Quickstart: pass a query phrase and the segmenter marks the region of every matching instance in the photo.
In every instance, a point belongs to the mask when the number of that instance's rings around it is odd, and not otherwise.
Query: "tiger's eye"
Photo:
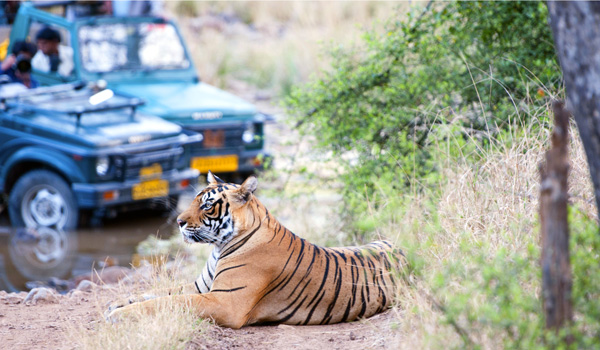
[[[211,209],[212,205],[212,203],[208,202],[206,203],[205,203],[201,205],[201,209],[206,210],[207,210]]]

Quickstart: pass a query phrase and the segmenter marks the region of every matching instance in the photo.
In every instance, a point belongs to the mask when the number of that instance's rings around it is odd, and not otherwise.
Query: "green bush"
[[[600,238],[597,221],[573,210],[569,218],[571,229],[570,255],[573,272],[573,303],[576,321],[572,331],[576,341],[577,348],[584,349],[600,349]]]
[[[561,77],[554,53],[551,35],[546,19],[547,11],[545,4],[537,2],[451,2],[442,4],[434,4],[428,10],[416,9],[404,20],[390,20],[385,34],[365,33],[362,47],[332,49],[334,65],[311,82],[293,89],[286,101],[289,110],[302,131],[316,136],[317,147],[333,152],[334,157],[344,154],[351,154],[340,173],[340,179],[344,182],[345,210],[349,217],[366,210],[368,198],[376,192],[376,179],[383,179],[394,192],[412,185],[437,182],[434,141],[439,140],[440,125],[454,125],[463,139],[484,146],[502,130],[528,120],[531,111],[546,103],[546,96],[557,90]],[[371,205],[381,205],[376,201],[371,201]]]
[[[465,242],[461,258],[447,264],[445,269],[434,276],[430,284],[435,297],[441,301],[443,312],[443,321],[461,331],[464,338],[458,348],[479,348],[532,349],[567,348],[563,337],[545,329],[540,287],[541,283],[540,252],[539,243],[533,235],[528,248],[520,251],[508,251],[501,248],[496,255],[491,257],[480,253],[484,249]],[[600,349],[600,265],[598,261],[600,249],[600,238],[596,221],[570,207],[571,237],[570,243],[572,255],[571,261],[573,273],[573,305],[575,320],[571,327],[564,330],[572,335],[573,349]]]

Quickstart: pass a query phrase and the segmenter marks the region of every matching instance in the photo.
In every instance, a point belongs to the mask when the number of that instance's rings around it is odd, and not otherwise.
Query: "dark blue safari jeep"
[[[99,216],[113,210],[157,203],[176,202],[179,195],[197,181],[198,171],[189,167],[192,150],[196,148],[202,136],[185,133],[180,126],[157,117],[140,113],[141,100],[116,94],[100,84],[69,83],[55,86],[15,92],[11,88],[13,84],[0,85],[0,192],[8,196],[10,218],[13,225],[29,227],[43,226],[69,229],[77,226],[81,212],[92,212]]]
[[[34,77],[44,86],[79,80],[86,81],[106,80],[110,89],[143,99],[146,103],[140,110],[178,124],[188,131],[199,133],[203,136],[202,142],[193,147],[190,166],[205,174],[209,170],[216,173],[236,173],[243,176],[263,167],[268,156],[264,150],[264,123],[269,117],[259,112],[256,107],[228,93],[200,81],[183,39],[175,23],[158,17],[126,17],[96,16],[68,19],[55,13],[66,13],[69,2],[62,1],[66,4],[62,9],[45,10],[38,7],[48,3],[38,2],[34,5],[27,2],[22,3],[11,30],[10,43],[26,40],[34,41],[41,28],[50,27],[61,34],[61,48],[72,53],[71,69],[57,73],[43,72],[32,63]]]

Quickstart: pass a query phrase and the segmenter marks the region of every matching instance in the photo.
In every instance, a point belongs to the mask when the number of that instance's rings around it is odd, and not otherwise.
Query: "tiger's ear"
[[[215,175],[209,170],[207,176],[207,180],[209,184],[225,183],[224,181]]]
[[[236,201],[237,201],[241,204],[245,203],[250,199],[252,194],[257,188],[258,183],[257,179],[253,174],[241,184],[240,188],[236,191],[237,195],[235,197]]]

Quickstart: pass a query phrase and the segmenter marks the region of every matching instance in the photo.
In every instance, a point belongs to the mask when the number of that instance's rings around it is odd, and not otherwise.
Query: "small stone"
[[[24,303],[27,305],[36,305],[38,302],[43,303],[58,303],[59,301],[56,292],[52,289],[40,287],[41,288],[35,288],[30,291],[25,298]]]
[[[77,291],[85,292],[89,292],[90,291],[96,286],[97,286],[94,282],[87,280],[82,280],[78,285],[76,288]]]
[[[19,294],[15,293],[4,293],[0,295],[0,301],[5,304],[10,304],[12,305],[21,303],[23,301],[24,297]]]
[[[354,333],[352,332],[351,331],[349,337],[351,341],[357,340],[356,339],[356,337]]]
[[[98,283],[109,284],[116,284],[122,279],[126,277],[131,273],[131,269],[125,267],[117,266],[111,266],[98,271],[94,276],[94,282]]]

